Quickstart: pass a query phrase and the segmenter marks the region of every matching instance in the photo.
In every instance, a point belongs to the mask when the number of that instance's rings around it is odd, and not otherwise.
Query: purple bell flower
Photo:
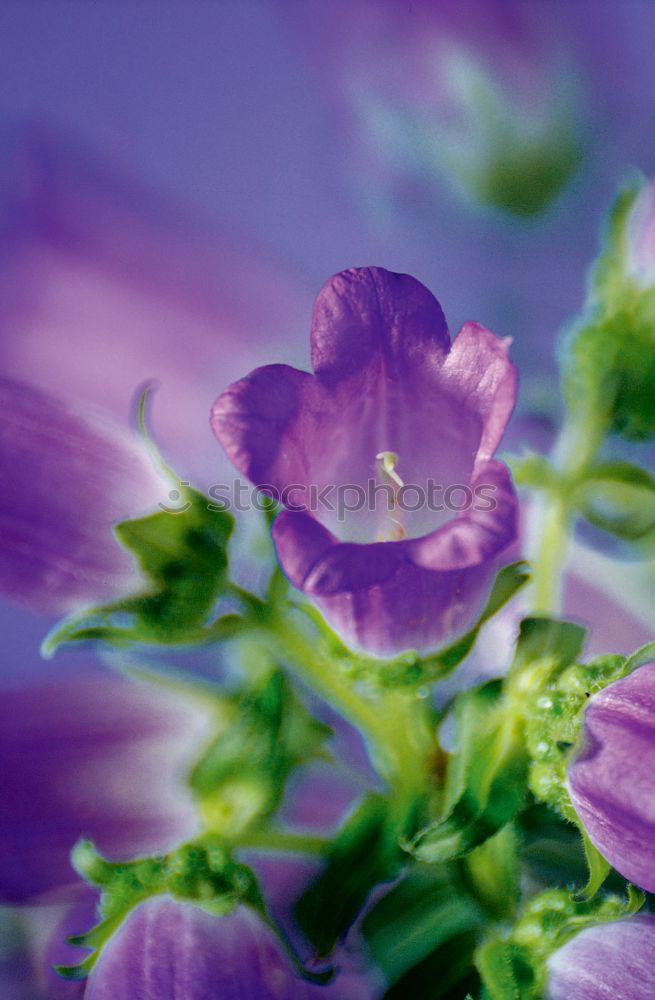
[[[209,737],[211,713],[205,705],[97,668],[73,669],[65,675],[0,695],[0,756],[4,765],[0,803],[0,901],[12,903],[34,902],[48,892],[50,900],[68,899],[79,890],[79,881],[70,863],[70,851],[81,836],[91,837],[101,851],[113,860],[126,860],[140,855],[165,851],[198,832],[198,819],[184,778]]]
[[[652,958],[655,947],[655,915],[641,914],[631,918],[587,928],[575,936],[551,956],[548,963],[548,983],[545,1000],[646,1000],[654,995]]]
[[[121,595],[140,584],[134,561],[112,536],[113,523],[144,513],[166,498],[167,487],[138,440],[92,413],[79,413],[69,405],[33,387],[0,377],[0,474],[3,486],[0,501],[0,594],[42,612],[68,613],[81,606]]]
[[[582,750],[569,769],[568,782],[572,802],[592,842],[609,862],[626,878],[650,892],[655,891],[655,700],[655,663],[649,663],[593,696],[586,709]]]
[[[284,365],[265,366],[228,388],[217,400],[212,413],[212,427],[232,462],[257,486],[280,498],[286,507],[274,523],[273,536],[279,561],[290,582],[309,595],[348,642],[383,656],[408,648],[427,650],[451,640],[473,623],[483,604],[502,555],[517,536],[517,501],[507,467],[492,458],[516,400],[516,372],[507,355],[508,343],[477,324],[465,324],[451,345],[445,318],[435,297],[414,278],[375,267],[346,270],[326,282],[315,303],[311,341],[314,376]]]
[[[137,906],[105,946],[87,982],[85,1000],[162,1000],[208,1000],[219,997],[223,1000],[313,1000],[322,997],[343,1000],[366,1000],[373,995],[365,980],[337,982],[327,987],[314,987],[300,979],[279,942],[260,916],[245,906],[239,906],[228,915],[218,916],[192,903],[177,902],[166,896],[151,899]]]

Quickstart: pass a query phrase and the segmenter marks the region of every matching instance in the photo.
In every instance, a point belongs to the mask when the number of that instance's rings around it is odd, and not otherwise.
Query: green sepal
[[[81,877],[101,890],[98,911],[101,921],[86,933],[69,938],[70,943],[93,951],[80,965],[59,969],[60,973],[68,978],[83,978],[89,973],[102,947],[134,907],[150,897],[166,893],[178,900],[194,902],[219,914],[228,912],[239,902],[247,903],[265,915],[264,906],[255,875],[250,868],[233,860],[227,847],[218,837],[208,834],[182,846],[167,854],[128,862],[114,863],[103,858],[89,840],[83,839],[76,844],[71,856],[72,865]]]
[[[299,923],[320,957],[330,954],[336,942],[351,927],[373,887],[396,878],[406,859],[399,845],[400,838],[412,824],[414,818],[403,810],[398,811],[381,795],[369,794],[350,817],[325,852],[325,867],[299,900],[296,907],[296,915]]]
[[[466,855],[495,834],[512,819],[525,800],[528,760],[524,745],[521,719],[504,696],[500,682],[494,681],[459,695],[455,702],[455,714],[458,748],[451,760],[447,774],[443,818],[432,822],[403,844],[406,850],[420,861],[439,862]]]
[[[522,699],[525,692],[533,692],[536,688],[548,683],[566,667],[577,660],[582,651],[587,630],[576,623],[544,617],[531,617],[522,620],[519,627],[519,633],[515,652],[508,676],[508,681],[518,699]]]
[[[163,510],[145,517],[122,522],[114,528],[117,539],[134,557],[146,581],[144,592],[87,611],[55,627],[43,644],[43,654],[50,657],[61,643],[97,639],[119,646],[135,642],[160,643],[203,642],[207,620],[218,598],[226,588],[228,562],[227,547],[235,521],[229,512],[212,510],[206,497],[189,487],[180,486],[180,492],[187,508],[176,513]],[[207,634],[209,638],[216,638],[222,630],[227,634],[234,625],[234,616],[228,616],[229,621],[215,623]]]
[[[580,830],[582,837],[583,847],[588,869],[588,880],[580,895],[584,899],[590,899],[594,897],[606,880],[611,870],[611,866],[596,847],[591,842],[583,826],[580,823]]]
[[[317,984],[324,984],[332,978],[334,970],[330,968],[317,972],[307,970],[291,946],[284,933],[269,917],[254,873],[251,868],[234,860],[230,847],[216,834],[205,834],[195,840],[184,844],[167,854],[123,863],[110,862],[103,858],[88,839],[78,842],[72,853],[72,864],[80,876],[101,890],[98,911],[101,921],[86,933],[69,938],[69,943],[92,951],[78,966],[57,966],[58,973],[68,979],[82,979],[89,975],[104,945],[134,907],[151,897],[166,894],[179,901],[192,902],[218,917],[228,914],[239,904],[251,906],[278,937],[300,975]]]
[[[295,767],[314,757],[324,755],[323,745],[331,733],[331,729],[311,716],[280,670],[274,670],[259,679],[241,694],[231,699],[229,721],[191,771],[189,783],[197,801],[206,826],[229,837],[236,836],[271,814],[281,802],[287,779]]]
[[[612,895],[584,900],[563,889],[551,889],[532,899],[510,932],[493,932],[480,947],[476,956],[476,962],[489,1000],[540,1000],[544,991],[547,973],[546,964],[550,955],[578,933],[588,927],[634,915],[644,904],[645,895],[629,885],[627,899]]]
[[[594,525],[619,537],[631,541],[642,541],[655,532],[655,478],[644,469],[627,462],[617,461],[597,465],[591,469],[584,481],[576,492],[575,501],[582,515]]]

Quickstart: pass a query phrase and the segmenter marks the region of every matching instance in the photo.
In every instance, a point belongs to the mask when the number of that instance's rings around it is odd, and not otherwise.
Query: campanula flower
[[[134,437],[93,412],[83,412],[36,388],[0,377],[0,471],[2,482],[0,501],[0,594],[38,610],[65,614],[84,604],[119,596],[138,582],[134,561],[112,536],[113,523],[147,512],[166,498],[169,487],[158,474],[144,447]]]
[[[381,655],[409,648],[424,650],[448,641],[473,622],[486,596],[503,551],[517,536],[517,503],[508,469],[492,457],[515,403],[516,375],[507,353],[508,344],[477,324],[465,324],[451,345],[445,318],[434,296],[414,278],[375,267],[346,270],[326,282],[315,303],[311,341],[314,376],[281,364],[260,368],[227,389],[217,400],[211,418],[214,431],[234,465],[257,486],[274,493],[286,506],[272,526],[277,556],[289,580],[312,598],[347,641]]]
[[[348,982],[340,979],[326,987],[314,987],[301,979],[273,933],[260,916],[246,906],[239,906],[229,914],[217,915],[197,905],[160,896],[139,904],[128,916],[123,924],[103,948],[87,983],[84,1000],[132,1000],[136,995],[143,1000],[207,1000],[220,997],[224,1000],[316,1000],[321,997],[343,1000],[369,1000],[374,995],[363,979]]]
[[[591,697],[585,711],[584,732],[580,753],[569,768],[568,782],[572,802],[591,840],[605,858],[626,878],[648,891],[655,891],[655,793],[653,779],[655,768],[655,663],[649,663]]]
[[[97,667],[88,667],[0,694],[0,751],[3,762],[3,794],[0,798],[0,899],[5,902],[33,901],[49,892],[49,898],[69,897],[80,883],[70,864],[70,851],[81,836],[93,837],[101,850],[116,861],[165,850],[198,832],[198,822],[189,790],[185,786],[186,775],[209,736],[211,715],[204,705],[165,690],[143,685]]]
[[[642,914],[623,920],[602,924],[583,930],[552,954],[548,963],[548,981],[546,1000],[634,1000],[644,1000],[653,995],[652,957],[655,946],[655,915]]]

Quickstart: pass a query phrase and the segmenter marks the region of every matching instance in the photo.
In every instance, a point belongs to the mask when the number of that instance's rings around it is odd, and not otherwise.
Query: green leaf
[[[337,940],[351,927],[373,887],[397,877],[405,859],[398,842],[410,821],[409,817],[396,814],[387,800],[377,794],[370,794],[363,801],[341,830],[328,849],[325,858],[325,867],[297,903],[296,914],[300,925],[320,956],[329,955]]]
[[[513,818],[525,800],[528,758],[524,746],[521,719],[503,696],[499,682],[493,682],[459,695],[455,703],[458,749],[451,761],[447,776],[444,817],[429,824],[403,846],[418,860],[430,862],[444,861],[465,855],[491,837]]]
[[[524,691],[534,692],[535,686],[540,686],[546,683],[579,657],[583,648],[586,632],[583,627],[575,623],[543,617],[524,618],[520,624],[516,650],[509,673],[509,680],[518,697],[522,697]]]
[[[582,513],[592,524],[621,538],[633,541],[641,540],[655,530],[655,478],[643,469],[626,462],[614,462],[598,465],[592,469],[588,477],[576,492],[576,500]]]
[[[590,899],[595,896],[609,875],[611,867],[608,861],[603,857],[595,846],[591,842],[582,825],[581,829],[584,852],[587,863],[589,875],[587,883],[582,892],[582,897],[586,899]]]
[[[382,972],[388,984],[408,984],[408,974],[424,963],[433,971],[435,964],[432,960],[436,952],[443,958],[442,947],[448,955],[454,940],[468,940],[466,960],[462,975],[470,965],[475,933],[483,924],[485,917],[483,909],[470,894],[455,866],[417,864],[410,869],[398,884],[387,893],[371,910],[363,921],[362,930],[371,956]],[[433,976],[430,981],[431,996],[436,996],[437,982],[442,976]],[[420,969],[413,978],[420,978]],[[449,962],[440,971],[445,972]]]
[[[190,774],[189,783],[195,795],[206,825],[230,837],[236,836],[273,812],[281,801],[287,780],[294,768],[311,758],[321,754],[324,741],[331,733],[330,728],[314,719],[294,692],[281,671],[275,669],[232,700],[231,716],[227,725],[208,748]]]
[[[152,643],[177,643],[202,641],[206,622],[218,598],[227,586],[227,546],[235,523],[228,512],[211,510],[207,498],[186,486],[181,497],[189,506],[177,513],[163,511],[144,517],[119,523],[115,529],[117,538],[133,555],[146,580],[144,592],[86,612],[56,627],[44,643],[44,655],[51,655],[62,642],[100,639],[118,646],[137,641]]]

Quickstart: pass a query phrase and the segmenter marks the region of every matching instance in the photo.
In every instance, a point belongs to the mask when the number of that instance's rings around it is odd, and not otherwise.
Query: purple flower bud
[[[139,579],[133,558],[122,549],[112,534],[112,525],[121,520],[144,513],[166,498],[167,486],[156,472],[144,448],[126,432],[121,432],[95,415],[80,414],[61,401],[34,388],[0,377],[0,526],[0,593],[40,611],[67,613],[82,605],[118,596],[138,586]]]
[[[208,736],[209,710],[194,701],[99,669],[86,668],[15,691],[3,692],[0,697],[0,755],[3,771],[3,787],[0,799],[0,901],[21,902],[57,889],[57,899],[78,881],[69,861],[71,849],[82,835],[92,838],[103,853],[114,861],[166,850],[197,832],[198,822],[184,778]]]
[[[627,276],[643,287],[655,286],[655,180],[644,184],[634,200],[627,218],[625,234],[625,264]]]
[[[87,983],[85,1000],[164,1000],[208,1000],[215,997],[224,1000],[308,1000],[321,997],[345,1000],[350,997],[365,1000],[371,996],[370,989],[360,980],[358,992],[338,987],[314,988],[299,978],[287,954],[260,916],[246,906],[240,906],[227,915],[216,915],[194,904],[176,902],[168,897],[157,897],[140,904],[128,916],[124,923],[104,947]]]
[[[648,891],[655,890],[655,664],[650,662],[592,697],[585,711],[582,749],[569,769],[569,789],[573,805],[591,840],[607,860],[626,878]]]
[[[517,503],[509,471],[492,457],[514,406],[517,376],[508,356],[508,344],[477,324],[467,323],[452,342],[438,301],[416,279],[377,268],[360,268],[341,272],[326,283],[315,303],[311,338],[314,375],[283,365],[266,366],[228,388],[217,400],[212,415],[213,429],[231,460],[255,485],[272,489],[286,506],[273,525],[273,536],[280,564],[291,582],[311,597],[345,638],[353,644],[383,655],[409,648],[426,650],[448,641],[472,624],[486,597],[503,552],[517,537]]]
[[[548,964],[548,981],[546,1000],[646,1000],[653,995],[653,953],[655,949],[655,915],[645,914],[615,922],[603,924],[585,929],[570,940],[550,957]]]

